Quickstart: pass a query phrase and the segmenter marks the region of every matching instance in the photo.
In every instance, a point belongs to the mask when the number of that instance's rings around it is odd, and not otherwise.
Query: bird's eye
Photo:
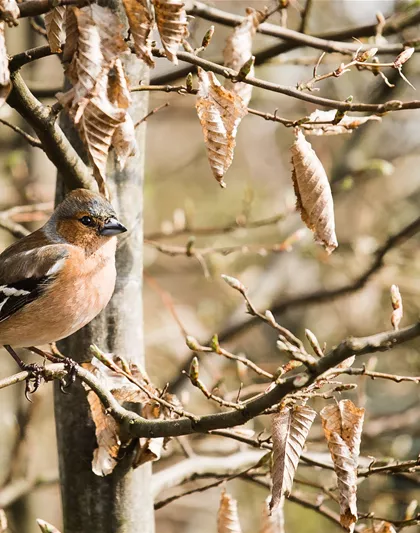
[[[91,227],[95,225],[95,223],[93,219],[91,217],[87,216],[83,216],[80,220],[80,222],[86,226],[90,226]]]

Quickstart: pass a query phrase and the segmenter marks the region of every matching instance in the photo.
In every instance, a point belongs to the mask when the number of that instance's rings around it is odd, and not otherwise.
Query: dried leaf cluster
[[[16,24],[16,21],[19,16],[19,9],[15,0],[0,0],[0,107],[5,103],[12,87],[10,79],[9,60],[7,53],[5,38],[5,24],[12,25]]]
[[[88,400],[92,418],[95,425],[95,432],[98,446],[95,450],[92,463],[92,471],[99,476],[106,476],[112,472],[128,446],[135,444],[135,454],[133,458],[133,467],[135,468],[149,461],[159,460],[164,443],[164,438],[149,439],[145,438],[139,439],[135,442],[130,438],[122,435],[119,426],[111,416],[107,413],[95,392],[88,390]],[[172,416],[149,396],[159,393],[154,388],[145,378],[144,372],[134,364],[130,364],[128,368],[117,358],[111,356],[110,363],[111,368],[95,358],[91,362],[82,365],[88,370],[110,391],[119,403],[127,405],[147,419],[153,419]],[[124,370],[136,383],[129,380],[119,369]],[[167,400],[175,401],[173,396],[166,395]],[[141,388],[135,384],[140,384]]]

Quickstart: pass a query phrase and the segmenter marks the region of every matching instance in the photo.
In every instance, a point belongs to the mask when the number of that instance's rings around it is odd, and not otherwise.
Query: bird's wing
[[[29,239],[24,247],[20,240],[0,254],[0,322],[4,321],[24,306],[38,298],[46,289],[63,267],[69,251],[63,246],[57,245],[47,245],[30,248],[31,243]]]

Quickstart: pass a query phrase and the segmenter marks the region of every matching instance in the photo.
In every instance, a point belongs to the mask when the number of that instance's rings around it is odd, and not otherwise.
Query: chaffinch
[[[77,189],[68,194],[43,227],[13,244],[0,255],[0,345],[5,345],[9,352],[14,352],[10,347],[30,347],[55,342],[72,334],[90,322],[108,303],[114,290],[116,277],[115,260],[116,236],[127,229],[119,222],[111,204],[102,196],[83,189]]]

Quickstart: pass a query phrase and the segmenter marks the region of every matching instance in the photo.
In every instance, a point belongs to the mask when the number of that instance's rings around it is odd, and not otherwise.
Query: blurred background
[[[293,130],[255,116],[246,116],[239,129],[234,161],[226,176],[227,188],[222,190],[212,176],[192,96],[151,92],[149,109],[160,109],[148,118],[144,232],[149,240],[185,248],[193,235],[195,249],[236,248],[229,253],[206,252],[203,263],[185,255],[171,257],[146,244],[145,251],[144,313],[147,369],[156,386],[177,382],[177,392],[187,410],[202,413],[218,409],[177,377],[191,354],[185,344],[185,332],[204,343],[215,333],[220,333],[247,319],[245,306],[239,295],[221,280],[221,273],[236,277],[248,287],[254,304],[262,311],[293,296],[345,285],[360,275],[372,261],[374,250],[419,215],[420,195],[419,110],[396,112],[347,135],[309,138],[329,176],[334,194],[338,248],[329,258],[295,213],[289,148],[293,141]],[[1,391],[0,428],[0,487],[0,507],[13,500],[9,510],[11,531],[30,533],[38,531],[34,518],[40,517],[60,527],[61,522],[51,384],[42,386],[28,405],[19,386]],[[361,290],[327,303],[295,307],[277,319],[301,339],[307,327],[330,349],[348,335],[362,336],[390,329],[391,309],[389,290],[393,283],[400,287],[405,311],[402,326],[418,321],[420,294],[420,252],[418,235],[386,256],[384,266]],[[420,451],[420,413],[418,384],[360,379],[356,391],[343,394],[368,411],[361,455],[402,460],[416,458]],[[56,171],[42,151],[30,147],[22,137],[0,123],[0,211],[29,204],[41,204],[34,213],[17,212],[12,218],[32,230],[40,226],[52,210]],[[313,0],[307,32],[318,33],[375,23],[378,10],[386,17],[418,8],[416,2],[387,1]],[[318,83],[319,95],[343,101],[352,94],[355,101],[377,103],[393,99],[414,100],[417,93],[390,69],[386,74],[395,87],[390,89],[381,78],[355,69],[339,78]],[[392,477],[372,476],[359,487],[359,511],[402,520],[408,504],[420,495],[418,475],[401,475]],[[156,512],[158,533],[215,532],[220,488],[188,496]],[[257,325],[230,337],[222,344],[237,354],[243,353],[271,373],[287,360],[276,349],[276,335],[267,326]],[[257,77],[290,86],[312,79],[312,69],[320,54],[316,50],[298,49],[282,55],[255,69]],[[253,376],[211,353],[201,361],[201,376],[209,388],[217,384],[222,394],[256,381]],[[26,66],[22,72],[30,88],[46,103],[55,102],[44,95],[59,90],[64,79],[58,57],[50,57]],[[376,370],[406,375],[420,375],[419,341],[362,360]],[[258,531],[263,503],[269,492],[240,480],[227,485],[237,499],[244,533]],[[293,120],[314,112],[315,106],[277,94],[255,89],[250,107]],[[334,531],[339,529],[312,511],[286,501],[286,532]],[[7,33],[9,55],[46,42],[33,28],[37,21],[23,20]],[[183,446],[206,455],[229,454],[244,447],[217,437],[182,437]],[[219,60],[231,29],[218,25],[205,57]],[[265,2],[237,1],[214,1],[217,8],[243,15],[246,7],[263,8]],[[301,467],[296,477],[303,481],[317,480],[326,486],[333,485],[332,473]],[[175,440],[155,467],[157,471],[183,458],[181,446]],[[307,447],[312,451],[327,452],[318,418],[311,431]],[[191,24],[191,45],[198,46],[211,23],[196,18]],[[404,73],[415,87],[420,87],[419,59],[414,55],[404,67]],[[0,111],[0,118],[30,130],[7,104]],[[287,9],[287,27],[298,29],[300,18],[295,1]],[[322,73],[338,68],[342,58],[327,54],[318,72]],[[419,27],[412,27],[387,42],[418,39]],[[1,378],[18,370],[2,350]],[[274,43],[275,39],[257,34],[254,43],[255,52]],[[150,76],[162,75],[174,68],[162,58]],[[268,417],[262,417],[247,426],[258,432],[269,426]],[[266,250],[292,236],[288,250],[276,253]],[[14,241],[9,232],[0,229],[0,250]],[[297,484],[313,502],[316,498],[316,490]],[[272,219],[269,224],[247,229],[246,224]],[[313,405],[319,411],[327,402],[317,398]],[[25,476],[28,486],[9,483]],[[280,23],[279,13],[270,18],[271,23]],[[222,230],[242,225],[232,232]],[[210,228],[205,236],[199,228]]]

